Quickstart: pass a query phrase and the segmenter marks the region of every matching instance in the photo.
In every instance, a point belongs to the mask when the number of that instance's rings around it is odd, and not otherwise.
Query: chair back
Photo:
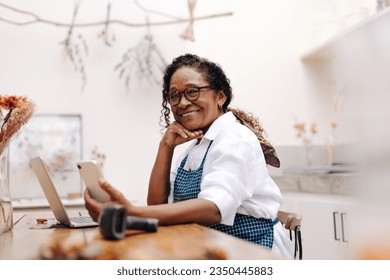
[[[303,252],[302,244],[301,227],[301,223],[302,217],[300,214],[291,212],[281,211],[281,209],[278,213],[278,218],[283,225],[289,232],[290,236],[290,240],[293,240],[293,235],[294,237],[294,259],[297,259],[302,260]]]

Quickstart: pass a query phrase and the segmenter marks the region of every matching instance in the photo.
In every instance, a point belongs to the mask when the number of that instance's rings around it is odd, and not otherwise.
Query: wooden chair
[[[283,225],[289,232],[290,236],[290,240],[292,240],[294,234],[294,259],[297,259],[297,254],[300,261],[301,259],[302,261],[303,250],[302,246],[301,229],[301,224],[302,216],[299,214],[290,212],[280,211],[279,211],[277,216],[280,221]]]

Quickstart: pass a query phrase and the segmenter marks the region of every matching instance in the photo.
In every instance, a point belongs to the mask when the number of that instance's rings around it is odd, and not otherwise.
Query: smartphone
[[[102,189],[101,188],[98,182],[99,178],[103,176],[102,175],[97,163],[95,160],[90,160],[86,161],[80,161],[76,163],[85,186],[89,191],[91,195],[91,197],[101,202],[105,202],[109,200],[109,195]]]

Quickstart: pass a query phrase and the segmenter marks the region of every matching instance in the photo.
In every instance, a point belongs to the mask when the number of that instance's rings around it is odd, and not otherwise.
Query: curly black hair
[[[173,59],[172,63],[166,67],[164,74],[163,80],[162,101],[162,107],[160,119],[160,123],[163,127],[162,122],[164,118],[165,122],[165,129],[170,125],[170,108],[168,107],[169,91],[171,79],[172,75],[179,69],[182,67],[190,67],[196,70],[202,74],[205,80],[209,82],[210,87],[217,92],[223,91],[227,98],[225,102],[222,106],[223,111],[226,112],[228,109],[228,107],[233,98],[232,89],[230,85],[230,80],[226,76],[224,72],[221,67],[217,64],[210,61],[206,59],[193,54],[185,54]]]

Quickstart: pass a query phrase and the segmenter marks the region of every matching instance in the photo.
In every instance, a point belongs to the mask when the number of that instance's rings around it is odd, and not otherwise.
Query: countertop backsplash
[[[357,169],[354,163],[357,159],[352,144],[335,145],[333,154],[334,162],[332,166],[327,163],[327,151],[326,146],[315,145],[310,148],[310,164],[308,164],[306,150],[304,146],[277,146],[276,150],[281,162],[281,167],[277,168],[269,167],[269,171],[271,176],[278,185],[282,192],[303,192],[329,194],[354,194],[355,179],[357,181]]]
[[[351,195],[358,191],[355,187],[356,185],[357,176],[354,174],[341,173],[327,174],[316,174],[289,174],[280,176],[278,175],[273,175],[272,177],[283,193],[284,192],[302,192],[322,194],[328,194]]]

